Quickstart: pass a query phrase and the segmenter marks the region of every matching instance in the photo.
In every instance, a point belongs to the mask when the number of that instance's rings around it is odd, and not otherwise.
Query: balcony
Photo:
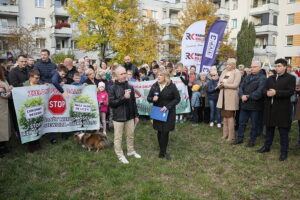
[[[69,15],[66,9],[64,9],[66,8],[62,6],[60,7],[55,6],[54,8],[55,10],[55,15],[64,16],[69,16]]]
[[[167,9],[171,11],[171,12],[173,11],[178,12],[182,10],[183,8],[183,3],[166,3],[163,7],[163,9]]]
[[[55,35],[55,36],[66,37],[71,37],[72,35],[72,29],[67,27],[63,27],[59,29],[55,29],[55,27],[53,31]]]
[[[0,35],[2,36],[6,36],[16,31],[16,26],[12,26],[4,27],[0,26]]]
[[[174,25],[178,25],[179,23],[178,19],[174,18],[166,18],[162,20],[162,25],[168,25],[166,24]]]
[[[270,25],[255,25],[255,30],[257,35],[267,34],[271,32],[277,32],[277,26],[269,24]]]
[[[0,2],[0,14],[3,15],[8,15],[17,16],[19,13],[19,6],[13,1],[7,1],[7,3],[3,3],[1,4]]]
[[[278,3],[266,3],[268,4],[256,5],[252,5],[252,6],[249,13],[251,15],[259,15],[257,14],[267,13],[271,11],[278,12],[279,10],[279,8]]]
[[[216,13],[216,15],[223,19],[224,18],[229,18],[229,9],[227,8],[222,8],[222,7],[218,9]]]
[[[276,46],[274,45],[265,46],[267,45],[261,45],[263,46],[256,46],[254,47],[254,51],[255,55],[276,55]]]

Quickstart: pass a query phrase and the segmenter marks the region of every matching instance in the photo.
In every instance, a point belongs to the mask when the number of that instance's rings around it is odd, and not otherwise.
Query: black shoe
[[[279,161],[283,161],[287,159],[288,155],[285,151],[284,153],[281,153],[279,159]]]
[[[233,143],[232,141],[232,145],[236,145],[244,143],[243,142],[243,140],[240,140],[236,139]]]
[[[263,153],[271,151],[270,150],[270,148],[266,148],[264,145],[261,149],[255,151],[258,153]]]
[[[57,142],[57,140],[55,139],[53,139],[49,142],[52,144],[56,144]]]
[[[254,147],[255,145],[256,144],[252,141],[249,141],[246,145],[246,147]]]

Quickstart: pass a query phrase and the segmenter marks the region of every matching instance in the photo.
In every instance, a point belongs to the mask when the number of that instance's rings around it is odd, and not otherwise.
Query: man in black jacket
[[[265,97],[264,118],[264,122],[267,131],[264,146],[256,152],[260,153],[269,152],[273,141],[275,128],[277,126],[280,134],[280,139],[281,153],[279,158],[280,162],[286,160],[288,155],[289,139],[288,135],[290,130],[292,121],[291,116],[292,108],[290,98],[294,93],[295,89],[296,82],[295,77],[291,75],[286,72],[287,65],[287,61],[284,59],[277,59],[275,62],[277,74],[269,77],[266,82],[264,90]]]
[[[263,91],[265,84],[266,79],[264,75],[260,73],[261,68],[261,64],[257,61],[253,61],[251,65],[251,74],[245,77],[245,78],[241,84],[239,90],[239,96],[241,100],[239,119],[238,135],[237,138],[233,144],[235,145],[243,143],[244,134],[249,118],[251,118],[252,128],[251,126],[250,138],[246,147],[253,147],[258,133],[258,121],[260,112],[263,108]]]
[[[19,55],[17,59],[17,66],[14,68],[12,70],[9,74],[9,84],[13,86],[14,87],[19,87],[23,86],[23,83],[28,80],[28,70],[26,66],[27,64],[27,57],[24,55]]]
[[[122,137],[124,130],[127,138],[127,155],[132,157],[132,155],[136,158],[141,158],[141,156],[135,152],[134,147],[134,132],[135,126],[138,121],[138,114],[134,90],[132,86],[130,86],[126,80],[126,70],[122,67],[118,67],[115,71],[116,75],[116,79],[117,79],[109,92],[109,106],[112,108],[113,112],[114,136],[114,148],[117,155],[120,161],[125,164],[129,163],[124,155],[121,144],[122,144]]]
[[[68,71],[65,77],[66,79],[66,84],[70,84],[74,82],[73,79],[74,74],[78,72],[75,66],[73,66],[73,60],[70,58],[65,58],[64,62],[64,66],[68,69]]]
[[[126,71],[131,70],[132,70],[133,74],[133,78],[136,78],[134,79],[139,80],[139,74],[138,69],[135,65],[131,63],[131,58],[128,56],[127,55],[124,59],[124,66],[126,70]]]

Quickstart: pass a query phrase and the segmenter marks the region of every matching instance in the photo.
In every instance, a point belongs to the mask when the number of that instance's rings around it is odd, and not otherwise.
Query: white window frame
[[[40,25],[41,27],[45,27],[45,18],[37,17],[35,17],[35,25]]]
[[[38,8],[45,8],[45,0],[35,0],[35,7]]]
[[[232,19],[231,21],[232,29],[236,29],[237,27],[237,19]],[[235,22],[235,23],[234,24],[234,22]]]
[[[288,14],[287,17],[287,24],[290,25],[294,25],[295,21],[295,15],[293,12],[292,14]],[[293,16],[293,21],[291,24],[290,20],[290,16]]]
[[[43,49],[46,47],[46,39],[44,38],[36,38],[36,48]]]

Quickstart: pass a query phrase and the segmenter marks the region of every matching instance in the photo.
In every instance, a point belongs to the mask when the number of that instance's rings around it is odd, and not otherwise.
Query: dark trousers
[[[237,139],[238,141],[242,141],[244,137],[244,133],[249,119],[250,117],[252,125],[250,135],[250,140],[251,142],[255,142],[256,140],[258,129],[258,121],[259,111],[255,111],[240,109],[239,118],[238,136]]]
[[[286,128],[278,127],[278,128],[280,135],[280,146],[281,146],[280,150],[282,153],[286,153],[288,152],[289,144],[289,132],[290,128]],[[266,135],[265,144],[264,144],[266,148],[270,148],[272,144],[274,137],[275,127],[267,127],[266,130]]]
[[[192,110],[192,123],[199,123],[199,117],[198,112],[199,114],[200,107],[194,107],[194,110]]]
[[[158,153],[162,156],[165,156],[167,149],[168,142],[169,138],[169,132],[162,132],[158,131],[157,136],[160,149],[160,153]]]
[[[210,119],[210,108],[205,106],[205,98],[207,97],[201,97],[201,99],[200,103],[201,103],[199,111],[199,122],[209,123]]]

